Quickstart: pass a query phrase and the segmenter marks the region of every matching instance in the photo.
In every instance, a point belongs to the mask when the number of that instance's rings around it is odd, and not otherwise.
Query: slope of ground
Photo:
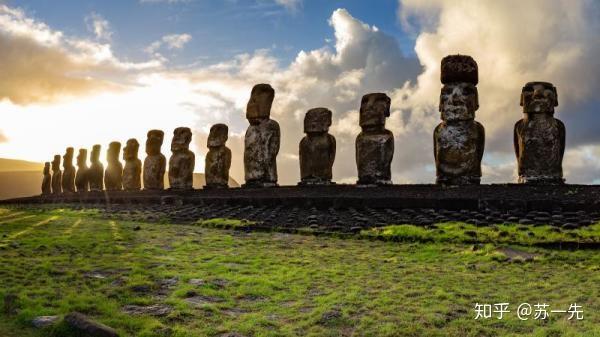
[[[513,247],[477,246],[446,242],[418,243],[401,243],[268,233],[243,232],[211,229],[195,225],[152,224],[100,218],[95,211],[0,209],[0,298],[9,293],[18,295],[20,311],[14,316],[0,315],[0,336],[70,336],[62,324],[45,330],[31,329],[31,319],[41,315],[60,315],[76,310],[117,329],[121,336],[320,336],[600,336],[600,251],[560,251]],[[549,310],[567,310],[572,303],[582,306],[584,320],[568,319],[568,313],[550,313],[546,320],[518,320],[516,310],[519,303],[549,303]],[[475,319],[475,303],[510,303],[504,318]]]

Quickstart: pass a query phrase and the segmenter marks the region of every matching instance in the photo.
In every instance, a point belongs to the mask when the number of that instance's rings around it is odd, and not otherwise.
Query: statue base
[[[240,186],[243,188],[261,188],[276,187],[280,186],[275,182],[255,181],[249,181],[244,184]]]
[[[438,176],[436,179],[436,184],[439,185],[445,186],[468,185],[480,185],[481,177],[473,176],[447,177],[449,176]]]

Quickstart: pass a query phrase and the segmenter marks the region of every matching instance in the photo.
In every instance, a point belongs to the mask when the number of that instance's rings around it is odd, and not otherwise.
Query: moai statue
[[[479,108],[477,87],[478,79],[478,66],[471,56],[464,55],[451,55],[443,58],[441,62],[441,81],[443,85],[441,91],[439,107],[442,121],[434,130],[434,153],[437,175],[436,183],[443,185],[460,185],[479,184],[481,177],[481,162],[484,150],[485,138],[484,128],[479,122],[475,121],[475,111]]]
[[[192,138],[192,133],[189,127],[179,127],[174,130],[174,134],[171,145],[172,154],[169,163],[169,179],[170,189],[181,190],[189,190],[193,189],[193,174],[195,163],[195,156],[193,152],[188,149]]]
[[[247,104],[246,117],[250,124],[245,135],[244,159],[245,181],[244,187],[268,187],[277,186],[277,179],[278,181],[276,158],[279,151],[280,143],[280,128],[278,123],[270,118],[270,112],[275,93],[273,88],[268,84],[256,84],[251,91],[251,96]]]
[[[42,188],[42,195],[48,195],[52,193],[52,187],[51,189],[52,184],[52,180],[50,172],[50,163],[45,161],[45,165],[43,171],[43,180],[41,190]]]
[[[143,177],[144,189],[149,190],[164,190],[164,176],[166,169],[166,158],[161,152],[161,147],[163,143],[164,136],[164,132],[160,130],[151,130],[147,133],[146,150],[147,156],[145,159],[143,169]]]
[[[87,192],[89,189],[88,171],[87,160],[87,149],[80,149],[77,158],[77,165],[78,169],[75,178],[75,184],[78,192]]]
[[[139,145],[138,141],[135,139],[129,139],[126,144],[125,148],[123,150],[123,157],[125,164],[123,171],[123,188],[128,191],[137,191],[141,189],[141,175],[142,165],[141,161],[138,157]]]
[[[107,151],[107,166],[105,172],[104,180],[105,188],[108,191],[122,190],[123,186],[122,182],[123,176],[123,166],[119,159],[120,152],[121,148],[121,142],[111,142]]]
[[[225,145],[228,138],[228,126],[224,124],[216,124],[211,127],[207,143],[209,150],[205,159],[205,175],[206,183],[205,188],[228,188],[229,172],[231,165],[232,154],[230,149]]]
[[[62,193],[62,173],[60,167],[61,160],[61,156],[60,155],[56,155],[55,154],[54,159],[52,162],[52,170],[53,172],[51,180],[52,194],[58,194]]]
[[[88,171],[87,176],[89,182],[90,190],[93,191],[102,191],[104,186],[103,182],[104,172],[104,168],[103,164],[99,160],[100,155],[101,147],[100,145],[94,145],[91,152],[90,160],[91,164]]]
[[[514,148],[518,163],[518,183],[539,184],[560,184],[564,183],[562,168],[562,163],[565,147],[565,138],[566,132],[564,124],[559,120],[554,118],[554,107],[558,105],[556,88],[551,83],[543,82],[529,82],[522,89],[520,104],[523,108],[524,117],[515,124],[514,131]]]
[[[75,168],[73,164],[74,149],[72,147],[68,147],[64,156],[63,157],[63,165],[62,184],[61,182],[63,192],[67,193],[71,193],[75,192]]]
[[[391,100],[385,93],[372,93],[363,96],[361,102],[359,121],[362,132],[357,136],[355,145],[356,149],[356,161],[358,172],[358,179],[357,184],[362,185],[386,185],[391,184],[391,163],[393,158],[394,148],[394,138],[392,132],[385,128],[385,119],[390,116],[390,110]]]
[[[306,135],[301,141],[299,145],[299,152],[301,181],[298,185],[324,185],[331,184],[332,174],[332,167],[335,159],[336,149],[336,138],[327,132],[332,123],[332,112],[325,108],[315,108],[309,110],[306,114],[304,120],[304,131]]]

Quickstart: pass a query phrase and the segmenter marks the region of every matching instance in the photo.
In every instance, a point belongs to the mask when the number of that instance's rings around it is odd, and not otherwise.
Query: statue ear
[[[553,87],[553,91],[555,96],[555,100],[554,105],[555,107],[558,106],[558,99],[556,87]]]
[[[442,102],[443,98],[443,94],[440,94],[439,104],[438,109],[439,112],[442,112],[443,103]]]
[[[475,110],[478,110],[479,106],[478,93],[477,87],[474,87],[475,95]]]

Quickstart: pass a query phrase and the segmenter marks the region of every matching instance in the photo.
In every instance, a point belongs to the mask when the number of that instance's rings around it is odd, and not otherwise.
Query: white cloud
[[[90,15],[86,16],[85,20],[88,30],[94,33],[97,39],[103,40],[110,41],[113,34],[112,29],[111,31],[110,23],[100,15],[96,13],[91,13]]]
[[[168,49],[180,49],[184,47],[184,45],[188,43],[192,38],[193,37],[189,34],[173,34],[165,36],[162,39],[163,41],[166,45]]]
[[[18,104],[45,103],[104,90],[116,90],[122,87],[137,71],[151,69],[158,69],[162,64],[157,59],[141,63],[123,62],[114,56],[110,44],[67,36],[30,17],[21,9],[0,5],[0,74],[0,100],[7,99]],[[106,30],[101,30],[102,34],[107,34]]]
[[[155,54],[160,48],[164,47],[169,50],[182,49],[186,44],[192,40],[192,35],[185,33],[181,34],[171,34],[163,36],[160,40],[155,41],[146,47],[145,51],[150,54]]]
[[[302,0],[275,0],[276,3],[280,5],[293,12],[297,11],[298,9],[302,7]]]

